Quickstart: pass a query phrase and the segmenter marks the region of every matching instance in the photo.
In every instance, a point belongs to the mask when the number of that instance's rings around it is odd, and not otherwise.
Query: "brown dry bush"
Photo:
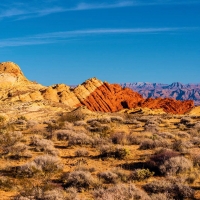
[[[173,157],[167,160],[161,165],[159,167],[161,173],[165,175],[177,175],[179,173],[186,172],[192,169],[193,165],[193,163],[189,160],[182,156],[176,156],[178,157]]]
[[[159,167],[165,163],[165,161],[169,160],[171,158],[176,157],[180,155],[178,152],[172,150],[166,149],[161,149],[152,156],[151,156],[149,161],[147,163],[148,168],[151,169],[156,173],[161,173],[160,169]]]
[[[107,189],[100,189],[96,190],[93,192],[93,196],[95,200],[116,200],[114,199],[121,200],[135,199],[140,200],[151,200],[151,199],[145,192],[138,188],[133,184],[123,185],[125,184],[120,184],[116,185]]]
[[[76,150],[74,154],[75,154],[76,157],[87,157],[89,154],[88,150],[84,149],[79,149],[77,150]]]
[[[127,138],[127,134],[124,132],[117,132],[113,134],[112,133],[111,139],[114,144],[119,144],[124,145],[128,143]]]
[[[57,157],[48,155],[41,155],[43,156],[36,157],[34,160],[23,165],[18,167],[17,170],[17,176],[24,177],[32,177],[36,175],[49,176],[61,171],[62,171],[63,166],[61,165],[59,160]]]
[[[143,186],[143,187],[147,193],[152,194],[167,193],[169,198],[180,200],[187,198],[192,199],[194,198],[194,191],[187,185],[181,180],[177,179],[176,180],[170,179],[172,180],[168,179],[170,180],[162,180],[154,181]]]
[[[100,153],[99,157],[103,157],[105,158],[112,157],[116,159],[124,159],[128,154],[129,156],[129,152],[128,149],[125,148],[120,146],[115,146],[117,147],[110,145],[104,145],[100,147]]]
[[[72,134],[69,136],[68,143],[69,146],[78,145],[92,145],[94,141],[92,138],[85,133],[83,132],[75,133],[74,131],[74,134]]]
[[[163,139],[151,139],[147,138],[143,140],[140,145],[139,149],[144,150],[150,149],[154,149],[160,147],[168,147],[171,145],[168,143],[169,142]]]
[[[31,138],[31,146],[34,146],[36,151],[41,152],[45,152],[43,153],[50,154],[56,156],[60,155],[59,154],[59,152],[55,149],[54,144],[51,140],[43,139],[42,139],[38,137],[34,136],[32,137]]]
[[[69,198],[73,197],[74,200],[78,200],[76,192],[71,190],[72,191],[65,191],[61,189],[57,188],[49,190],[44,187],[34,187],[30,189],[25,189],[25,190],[20,192],[20,194],[14,197],[14,200],[72,200],[68,198],[71,197]]]
[[[78,170],[76,171],[66,173],[62,176],[62,180],[64,185],[64,187],[68,188],[69,187],[74,187],[80,190],[81,189],[85,189],[94,188],[97,184],[97,180],[94,179],[89,171]]]
[[[151,177],[154,175],[154,172],[152,172],[148,169],[137,169],[133,171],[130,176],[130,180],[133,180],[142,181]]]
[[[118,175],[114,173],[111,171],[105,171],[107,172],[102,172],[98,173],[98,175],[99,179],[103,180],[104,183],[110,184],[111,183],[116,184],[119,180],[119,179]]]

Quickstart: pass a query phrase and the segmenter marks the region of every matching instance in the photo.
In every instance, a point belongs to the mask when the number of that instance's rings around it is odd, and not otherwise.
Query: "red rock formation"
[[[4,63],[0,63],[0,97],[1,101],[20,101],[24,102],[48,100],[49,101],[62,103],[72,108],[75,108],[84,105],[89,109],[93,111],[112,112],[120,111],[125,108],[131,109],[132,108],[141,107],[145,108],[158,109],[162,108],[165,112],[169,113],[178,114],[183,114],[191,110],[194,106],[193,101],[179,101],[172,99],[167,98],[165,99],[157,98],[159,99],[145,99],[138,93],[128,88],[123,88],[117,84],[110,84],[106,82],[103,82],[95,78],[90,79],[86,81],[82,84],[73,89],[63,84],[55,85],[49,87],[45,87],[39,84],[29,81],[23,74],[19,66],[14,63],[10,62],[6,62]]]
[[[175,114],[183,114],[191,110],[194,106],[194,102],[191,100],[181,101],[169,98],[163,98],[165,99],[159,98],[155,99],[149,98],[150,99],[146,99],[142,104],[141,107],[145,108],[145,107],[153,109],[157,109],[162,108],[165,112]]]
[[[84,100],[80,103],[86,106],[91,110],[94,111],[111,112],[115,112],[123,109],[124,108],[132,108],[137,106],[139,101],[143,101],[143,100],[142,96],[138,93],[128,88],[123,89],[120,85],[116,84],[111,84],[105,83],[99,87]]]
[[[165,99],[157,98],[159,99],[145,99],[138,93],[128,88],[122,88],[120,85],[116,84],[111,84],[105,83],[99,87],[93,92],[83,101],[81,101],[81,104],[85,105],[89,109],[93,111],[111,112],[115,112],[123,109],[124,108],[129,108],[127,109],[135,108],[139,106],[145,108],[145,107],[153,109],[158,109],[162,108],[165,112],[175,114],[183,114],[187,112],[193,108],[194,106],[194,102],[190,100],[186,101],[179,101],[172,99],[167,98]]]

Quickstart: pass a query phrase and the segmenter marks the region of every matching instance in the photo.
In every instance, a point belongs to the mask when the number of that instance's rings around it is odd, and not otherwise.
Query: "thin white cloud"
[[[81,3],[76,4],[74,7],[70,7],[62,6],[62,4],[59,5],[61,6],[55,6],[55,4],[51,4],[52,1],[47,1],[44,3],[45,1],[42,2],[40,6],[31,6],[27,3],[17,2],[13,3],[13,6],[7,6],[7,10],[5,4],[3,10],[0,10],[0,19],[9,18],[15,18],[15,20],[22,20],[30,18],[40,17],[57,13],[75,11],[91,10],[98,9],[110,9],[127,7],[140,6],[149,6],[171,4],[189,4],[200,3],[200,2],[195,0],[193,1],[175,0],[177,1],[161,0],[150,0],[145,2],[140,0],[120,0],[122,1],[117,1],[114,3],[87,3],[86,1]],[[12,7],[11,9],[9,8]]]
[[[142,28],[122,29],[98,29],[78,30],[72,31],[58,32],[39,34],[31,36],[24,37],[18,38],[9,38],[1,40],[0,41],[0,46],[1,48],[6,47],[17,46],[38,45],[54,43],[58,43],[60,42],[72,40],[82,37],[86,37],[98,35],[103,35],[124,34],[139,34],[168,33],[176,32],[200,30],[200,28],[196,27],[167,27],[163,28]]]

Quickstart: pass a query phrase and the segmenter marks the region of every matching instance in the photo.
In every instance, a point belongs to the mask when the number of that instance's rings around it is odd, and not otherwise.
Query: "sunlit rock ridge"
[[[96,78],[92,78],[87,80],[83,83],[73,88],[64,84],[58,84],[47,87],[39,84],[35,82],[30,81],[26,78],[18,65],[12,62],[4,62],[0,64],[0,99],[1,103],[12,102],[30,102],[47,100],[48,101],[64,104],[72,108],[76,108],[84,105],[85,106],[92,111],[111,112],[116,112],[125,109],[138,108],[136,107],[155,109],[163,109],[166,113],[181,114],[186,113],[194,107],[194,102],[190,100],[186,101],[178,101],[174,99],[166,98],[163,99],[161,98],[154,99],[141,97],[142,95],[129,88],[120,86],[119,84],[110,84],[106,82],[102,82]]]

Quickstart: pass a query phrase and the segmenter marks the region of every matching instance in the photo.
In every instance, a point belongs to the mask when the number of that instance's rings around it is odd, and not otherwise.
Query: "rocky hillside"
[[[23,74],[19,66],[11,62],[0,63],[0,98],[1,102],[31,102],[47,100],[50,102],[55,102],[64,104],[72,108],[74,108],[85,105],[89,109],[93,111],[111,112],[115,112],[124,109],[129,109],[138,107],[156,109],[163,109],[166,113],[181,114],[186,113],[194,107],[193,101],[176,101],[176,100],[167,98],[163,99],[160,98],[156,99],[145,99],[138,93],[129,88],[124,88],[117,84],[110,84],[106,82],[103,82],[95,78],[92,78],[88,80],[74,88],[68,86],[64,84],[59,84],[47,87],[41,85],[34,82],[29,81]]]
[[[170,84],[150,83],[143,82],[139,82],[137,83],[127,83],[119,84],[123,87],[127,87],[132,89],[138,92],[145,98],[159,98],[157,97],[166,98],[172,98],[178,100],[193,100],[195,103],[195,105],[200,105],[200,84],[185,84],[185,85],[178,82],[177,82]]]

